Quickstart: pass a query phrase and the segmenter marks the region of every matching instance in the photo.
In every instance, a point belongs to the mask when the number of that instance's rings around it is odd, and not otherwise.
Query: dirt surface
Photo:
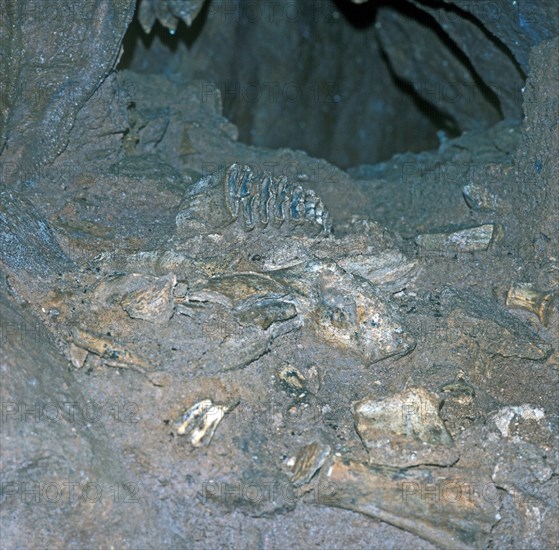
[[[559,546],[558,426],[559,330],[558,39],[548,40],[543,23],[537,36],[518,32],[519,42],[476,11],[418,2],[393,10],[384,5],[377,15],[378,61],[387,55],[397,77],[424,83],[423,70],[436,84],[442,77],[400,50],[393,31],[403,29],[418,52],[438,40],[425,26],[432,16],[451,34],[467,29],[457,41],[467,54],[457,57],[443,40],[433,58],[488,82],[485,92],[510,77],[511,86],[496,104],[487,93],[479,104],[434,105],[439,112],[448,109],[459,135],[439,134],[439,145],[419,153],[403,142],[400,154],[377,163],[382,144],[369,156],[345,152],[344,170],[315,154],[320,150],[327,159],[356,119],[358,108],[331,126],[311,116],[309,123],[338,135],[311,146],[306,138],[279,149],[252,144],[224,113],[225,98],[209,73],[219,74],[216,7],[195,2],[184,12],[154,12],[146,0],[142,20],[129,25],[134,7],[126,2],[99,2],[94,50],[67,49],[80,61],[73,74],[83,93],[70,106],[63,92],[42,101],[13,94],[3,95],[0,200],[0,347],[1,443],[0,548],[34,548],[553,548]],[[210,30],[191,50],[185,43],[155,71],[160,43],[113,72],[126,28],[152,23],[185,32],[181,20]],[[18,61],[11,53],[2,68],[14,83],[34,65],[32,48]],[[403,115],[402,128],[424,123],[425,137],[438,121],[410,108]],[[27,4],[14,2],[9,14],[20,21],[17,37],[34,21]],[[228,27],[222,31],[258,44],[264,27]],[[505,42],[487,44],[488,59],[477,60],[482,27]],[[253,104],[255,136],[270,124],[271,113]],[[381,100],[397,106],[401,88]],[[3,34],[3,44],[15,44],[14,33]],[[342,74],[339,81],[350,87],[356,83]],[[65,113],[52,125],[51,111]],[[194,58],[177,72],[187,54]],[[259,65],[246,62],[247,75]],[[442,25],[450,9],[452,25]],[[351,34],[346,26],[330,32]]]

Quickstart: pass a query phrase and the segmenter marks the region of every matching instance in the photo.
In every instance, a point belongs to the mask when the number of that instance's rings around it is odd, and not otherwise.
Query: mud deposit
[[[2,550],[56,548],[174,549],[395,548],[557,548],[559,518],[558,389],[559,367],[559,46],[556,2],[373,1],[109,0],[86,2],[3,0],[0,10],[0,395],[1,406],[0,543]]]

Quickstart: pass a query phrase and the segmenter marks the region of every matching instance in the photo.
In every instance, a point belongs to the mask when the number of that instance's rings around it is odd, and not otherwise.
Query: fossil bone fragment
[[[69,348],[69,356],[72,363],[74,367],[78,369],[83,366],[87,357],[88,353],[87,349],[79,347],[73,343],[70,343]]]
[[[398,467],[407,467],[425,464],[447,466],[456,462],[459,458],[452,439],[439,415],[439,400],[436,395],[422,388],[414,388],[382,400],[366,399],[354,403],[354,418],[357,431],[368,450],[370,463]]]
[[[468,289],[458,289],[446,288],[442,294],[442,301],[444,309],[449,312],[449,323],[460,328],[462,335],[474,339],[479,348],[490,354],[505,357],[516,357],[538,361],[546,359],[553,353],[553,346],[528,327],[527,324],[518,319],[502,307],[496,307],[495,302],[487,300]]]
[[[102,358],[107,365],[121,368],[134,367],[142,369],[149,368],[149,364],[143,359],[134,353],[126,349],[124,345],[118,343],[111,338],[98,336],[74,326],[72,333],[73,344],[78,347],[86,350]]]
[[[335,457],[326,462],[321,469],[318,480],[319,486],[329,490],[320,490],[318,502],[322,504],[352,510],[381,520],[411,532],[442,548],[465,549],[485,547],[493,526],[497,520],[497,506],[499,499],[495,485],[478,470],[462,468],[419,468],[401,469],[371,466],[355,461]]]
[[[174,307],[172,290],[176,284],[176,278],[174,274],[169,274],[163,277],[155,278],[147,276],[143,276],[144,282],[141,287],[128,293],[121,301],[121,305],[131,318],[135,318],[157,323],[168,321],[173,314]]]
[[[427,252],[452,253],[460,253],[487,250],[491,244],[501,239],[503,230],[498,224],[485,224],[480,226],[460,229],[454,231],[422,234],[416,238],[416,242],[419,247]]]
[[[385,299],[380,291],[363,278],[347,273],[333,262],[313,262],[274,273],[274,278],[293,288],[299,307],[307,322],[318,337],[331,344],[354,353],[368,365],[372,364],[392,356],[404,356],[415,348],[415,340],[405,329],[395,306]]]
[[[535,314],[543,325],[547,326],[552,309],[553,309],[556,296],[554,292],[544,292],[536,290],[531,284],[526,283],[516,285],[509,287],[505,301],[505,305],[509,308],[523,309],[531,312]]]
[[[298,314],[294,300],[289,294],[289,289],[267,276],[254,273],[241,273],[237,274],[217,276],[210,279],[202,288],[194,289],[189,293],[187,304],[216,303],[232,310],[242,326],[252,325],[258,326],[263,330],[267,330],[272,324],[294,319]]]
[[[471,183],[463,187],[463,196],[468,206],[473,209],[479,211],[492,211],[503,210],[504,206],[501,199],[497,195],[493,193],[482,184]]]

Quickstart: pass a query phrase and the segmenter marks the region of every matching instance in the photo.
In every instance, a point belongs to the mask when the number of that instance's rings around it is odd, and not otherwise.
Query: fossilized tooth
[[[505,301],[505,305],[510,308],[524,309],[533,313],[538,317],[540,321],[544,326],[548,325],[550,315],[553,309],[556,296],[556,293],[551,291],[545,292],[539,291],[534,288],[532,284],[528,283],[522,283],[510,287],[507,293]]]
[[[423,464],[447,466],[455,463],[459,458],[452,439],[439,415],[439,401],[438,396],[422,388],[414,388],[382,400],[368,398],[354,403],[353,405],[356,430],[368,450],[370,463],[398,467],[409,467]]]
[[[149,368],[149,364],[143,359],[134,353],[127,350],[124,345],[118,343],[111,338],[99,336],[81,329],[78,327],[74,327],[72,333],[72,337],[74,345],[84,349],[102,358],[107,365],[117,367],[138,367],[141,369]]]
[[[200,11],[203,5],[205,0],[141,0],[138,11],[138,19],[144,31],[149,34],[157,18],[173,35],[175,33],[179,20],[183,20],[189,27]]]
[[[320,198],[312,191],[289,183],[285,177],[274,178],[266,174],[258,178],[249,166],[233,164],[229,168],[217,172],[198,181],[184,199],[176,218],[177,229],[182,236],[215,233],[237,221],[246,232],[258,228],[262,229],[272,225],[278,227],[287,224],[289,233],[296,232],[299,227],[303,234],[313,235],[330,233],[330,224],[329,215]]]
[[[404,328],[395,306],[385,299],[377,288],[361,277],[347,273],[332,262],[310,262],[304,265],[272,273],[273,277],[280,280],[293,289],[300,310],[318,337],[334,345],[355,353],[368,365],[393,356],[405,355],[415,348],[415,340]]]
[[[287,364],[279,368],[278,377],[284,385],[291,393],[301,394],[307,392],[306,385],[306,381],[304,375],[294,366]]]
[[[300,370],[289,363],[284,363],[277,371],[277,376],[281,385],[283,390],[295,397],[298,400],[305,400],[309,395],[316,395],[320,388],[320,373],[317,365],[311,365],[304,369],[305,374]]]
[[[476,251],[487,250],[491,244],[498,241],[502,238],[503,232],[502,227],[497,224],[485,224],[480,226],[465,228],[453,231],[445,232],[423,234],[418,236],[416,240],[417,245],[423,250],[431,252],[472,252]]]
[[[168,321],[173,316],[174,306],[173,289],[176,284],[176,276],[172,273],[162,277],[156,278],[144,276],[144,284],[138,289],[130,292],[120,301],[121,305],[131,318],[140,319],[152,322],[159,323]]]
[[[420,468],[400,469],[370,466],[356,461],[333,457],[324,464],[320,471],[318,479],[318,504],[333,506],[358,512],[391,524],[414,534],[443,548],[466,549],[485,547],[497,518],[497,506],[499,499],[495,485],[478,469],[454,468]]]
[[[296,456],[292,469],[293,477],[290,479],[295,486],[299,486],[309,482],[315,474],[323,465],[326,460],[331,453],[331,446],[318,442],[314,442],[299,450]]]
[[[215,404],[208,398],[197,403],[184,412],[176,423],[175,422],[177,435],[187,435],[192,446],[197,447],[203,447],[209,445],[218,426],[225,416],[236,404],[236,403],[230,407]]]

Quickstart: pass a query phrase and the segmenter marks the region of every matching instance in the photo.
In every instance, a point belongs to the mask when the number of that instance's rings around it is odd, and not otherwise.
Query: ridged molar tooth
[[[284,206],[287,201],[289,200],[288,195],[289,185],[285,176],[282,176],[278,182],[278,190],[276,198],[274,205],[274,221],[280,225],[285,221],[286,217],[286,210]]]
[[[297,224],[301,224],[304,223],[305,217],[305,194],[304,189],[300,186],[295,186],[293,192],[291,196],[290,207],[290,217],[293,222]]]
[[[250,195],[252,182],[251,177],[250,171],[244,170],[239,182],[237,197],[240,199],[242,199]]]
[[[264,175],[261,188],[259,210],[259,216],[261,224],[265,226],[269,223],[271,211],[275,199],[275,195],[273,187],[273,181],[269,175]]]
[[[308,230],[314,233],[320,228],[327,234],[330,230],[328,213],[321,200],[313,190],[307,190],[303,186],[290,183],[285,176],[275,178],[269,174],[256,177],[248,165],[232,164],[226,169],[200,179],[189,191],[185,199],[187,206],[177,214],[177,224],[185,234],[202,230],[219,229],[227,226],[236,221],[247,230],[253,230],[256,226],[265,227],[271,222],[278,228],[286,221],[294,226],[307,225]]]
[[[329,233],[331,229],[331,224],[330,220],[329,211],[325,209],[322,215],[322,220],[323,221],[319,222],[323,227],[325,232]]]
[[[305,200],[304,204],[305,210],[305,218],[307,221],[314,222],[316,221],[316,209],[318,198],[315,192],[311,190],[308,190],[305,195]]]
[[[251,230],[255,228],[255,223],[253,213],[253,206],[252,204],[253,200],[249,200],[244,202],[243,215],[244,222],[246,230]]]
[[[256,181],[251,177],[249,177],[243,181],[243,188],[241,189],[242,195],[241,201],[243,205],[243,217],[246,228],[250,230],[254,228],[255,224],[254,213],[255,215],[255,203],[258,198],[258,186]]]
[[[291,220],[291,209],[292,197],[294,190],[294,185],[288,182],[284,187],[284,197],[281,203],[282,210],[284,218],[287,221]]]
[[[237,184],[239,177],[240,168],[238,164],[233,164],[227,169],[225,177],[226,187],[226,194],[227,204],[232,215],[236,218],[238,215],[239,204],[237,198]]]
[[[226,174],[227,200],[232,216],[237,220],[241,204],[245,199],[253,194],[254,183],[252,170],[247,166],[242,166],[235,164],[228,169]]]
[[[319,198],[315,206],[315,218],[316,222],[322,225],[323,221],[324,210],[325,210],[322,202]]]
[[[253,184],[253,174],[251,170],[248,166],[242,166],[239,177],[237,181],[237,186],[235,198],[237,205],[245,198],[251,195],[251,186],[255,184]],[[237,207],[237,213],[238,211],[238,205]]]

